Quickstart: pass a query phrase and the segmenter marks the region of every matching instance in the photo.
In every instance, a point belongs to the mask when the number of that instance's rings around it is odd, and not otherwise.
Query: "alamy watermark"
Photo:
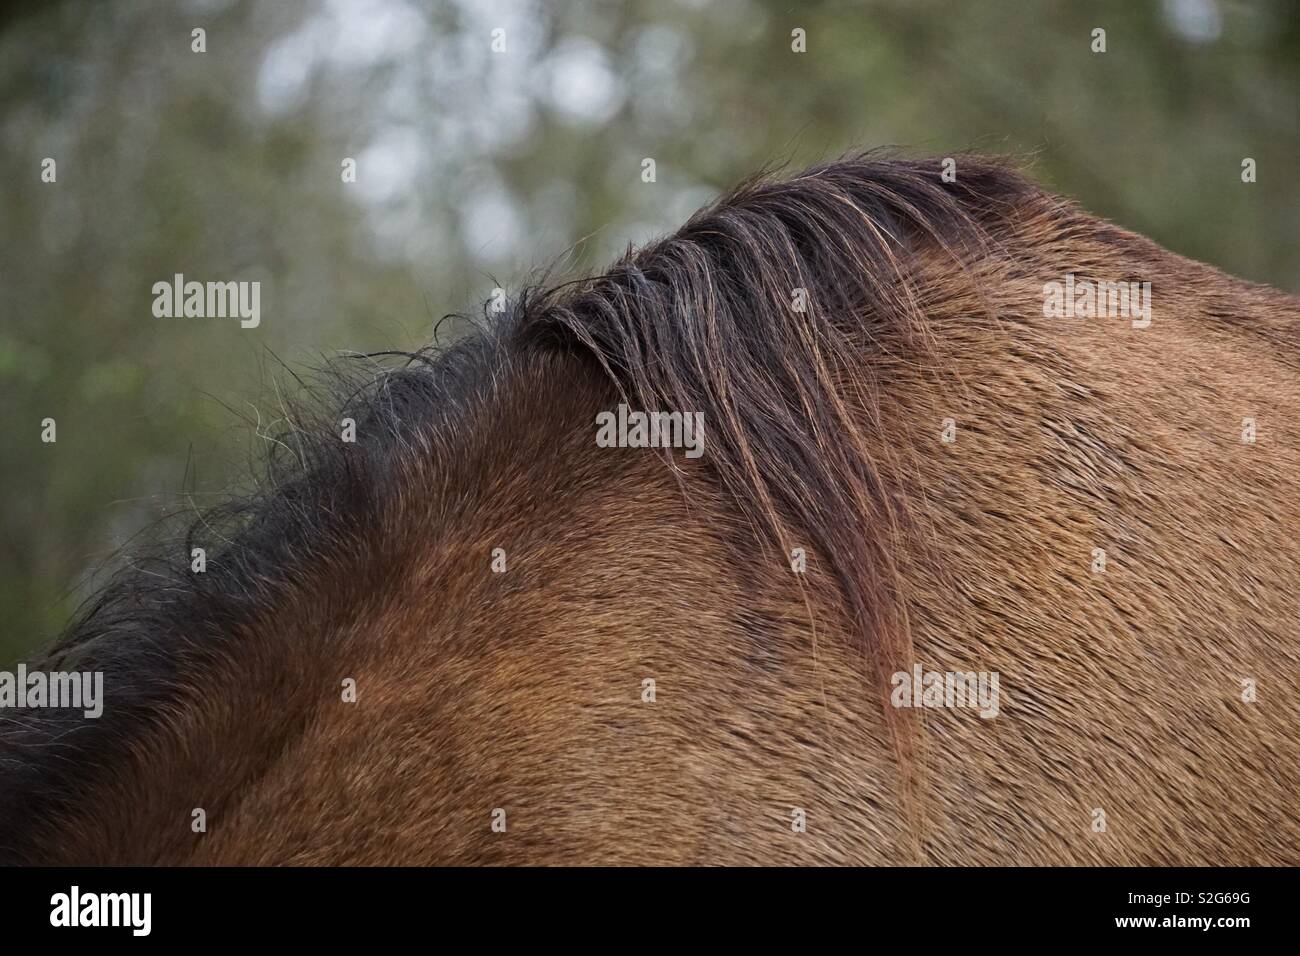
[[[617,411],[601,411],[596,416],[596,445],[602,448],[619,447],[642,448],[683,448],[688,459],[702,456],[704,443],[704,418],[702,412],[631,411],[626,404],[619,404]]]
[[[160,318],[194,317],[199,318],[239,318],[241,328],[256,328],[260,323],[260,281],[210,281],[205,283],[197,281],[185,281],[183,274],[176,273],[171,282],[161,281],[152,284],[154,298],[152,310],[154,316]]]
[[[135,937],[148,936],[151,931],[152,894],[148,892],[99,893],[82,891],[78,885],[72,885],[67,893],[55,893],[51,898],[50,926],[58,928],[99,927],[117,927],[130,928]]]
[[[911,672],[901,671],[893,673],[891,680],[894,689],[890,700],[895,707],[940,708],[964,708],[977,709],[981,718],[987,719],[995,717],[999,714],[999,672],[924,671],[920,664],[915,664]]]
[[[25,664],[18,664],[16,672],[0,671],[0,708],[28,708],[81,709],[87,719],[97,719],[103,714],[103,672],[28,671]]]
[[[1047,282],[1043,287],[1043,316],[1051,318],[1076,318],[1121,317],[1132,318],[1132,328],[1143,329],[1149,327],[1152,321],[1151,282],[1109,281],[1096,281],[1076,278],[1073,273],[1068,273],[1063,280]]]

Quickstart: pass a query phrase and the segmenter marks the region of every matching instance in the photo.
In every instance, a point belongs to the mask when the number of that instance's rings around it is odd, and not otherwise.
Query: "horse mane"
[[[139,556],[85,605],[63,636],[30,666],[43,670],[103,671],[107,704],[100,720],[83,720],[75,710],[8,711],[0,717],[0,863],[30,859],[36,832],[79,803],[96,774],[109,773],[136,733],[169,719],[177,701],[215,659],[236,654],[258,615],[293,593],[302,569],[333,554],[365,553],[409,479],[411,462],[452,446],[468,410],[492,389],[509,388],[510,371],[525,357],[547,352],[596,366],[634,408],[703,413],[707,434],[704,462],[754,528],[755,542],[770,559],[788,563],[791,549],[802,546],[836,581],[855,636],[883,674],[911,654],[890,548],[911,520],[886,462],[873,459],[864,429],[877,420],[890,369],[900,362],[924,363],[927,291],[918,281],[917,255],[940,256],[959,277],[976,255],[995,251],[1014,215],[1059,204],[1018,173],[999,163],[959,157],[956,182],[944,182],[939,161],[910,161],[864,154],[786,178],[758,176],[693,216],[678,232],[624,256],[601,276],[523,291],[500,316],[487,311],[483,328],[449,348],[412,353],[398,366],[352,361],[335,365],[324,386],[310,386],[269,446],[257,491],[199,515],[179,538]],[[190,548],[222,542],[202,575],[190,573]],[[355,419],[356,443],[339,441],[338,421]]]

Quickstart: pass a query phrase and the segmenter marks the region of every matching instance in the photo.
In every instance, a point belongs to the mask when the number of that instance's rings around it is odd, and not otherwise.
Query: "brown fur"
[[[1085,214],[998,166],[961,160],[957,186],[940,183],[937,164],[864,158],[748,185],[602,276],[525,299],[463,364],[402,373],[439,379],[437,408],[359,465],[293,495],[339,513],[280,566],[244,561],[265,577],[244,601],[201,592],[155,615],[147,657],[177,657],[85,738],[84,778],[56,769],[60,738],[35,715],[12,723],[0,747],[13,786],[0,803],[0,859],[48,863],[664,863],[1211,864],[1298,863],[1300,539],[1300,307],[1287,295],[1228,277]],[[635,407],[705,411],[706,451],[699,461],[594,445],[595,414],[625,399]],[[887,676],[916,662],[935,670],[996,670],[1001,676],[1001,714],[891,708]],[[1115,318],[1043,318],[1043,285],[1067,274],[1153,282],[1154,322],[1145,330]],[[133,623],[130,600],[115,598],[77,624],[46,662],[113,668],[111,641]],[[792,547],[808,548],[809,573],[791,572]],[[210,832],[191,833],[191,808],[206,808]],[[791,288],[809,289],[809,312],[790,310]],[[340,701],[342,678],[357,679],[358,703]],[[1240,441],[1242,418],[1258,420],[1258,442]],[[506,549],[507,573],[489,571],[493,547]],[[1258,681],[1259,700],[1242,702],[1241,679]],[[792,832],[792,808],[807,810],[807,833]],[[944,418],[957,420],[956,443],[939,441]],[[507,833],[490,829],[493,808],[506,810]],[[1091,570],[1093,548],[1107,550],[1106,573]],[[642,679],[655,679],[656,701],[641,701]]]

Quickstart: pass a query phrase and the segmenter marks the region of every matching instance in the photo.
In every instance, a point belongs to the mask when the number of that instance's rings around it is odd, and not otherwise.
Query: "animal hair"
[[[268,616],[304,600],[304,581],[318,579],[321,567],[363,568],[365,580],[321,599],[340,618],[361,613],[341,595],[380,592],[396,565],[395,548],[421,547],[404,519],[426,468],[454,473],[459,452],[495,401],[527,387],[521,368],[573,366],[602,381],[614,397],[639,409],[702,412],[706,430],[705,468],[688,473],[671,449],[663,460],[687,501],[717,493],[742,517],[728,545],[751,561],[782,563],[801,546],[832,583],[852,647],[869,662],[877,683],[863,692],[880,702],[917,854],[924,820],[924,759],[913,717],[888,706],[887,675],[914,661],[911,580],[920,573],[952,574],[930,555],[934,518],[917,496],[909,445],[891,440],[889,399],[903,380],[952,381],[951,351],[937,347],[932,312],[958,306],[971,333],[1020,322],[990,290],[985,262],[998,262],[1000,279],[1014,285],[1043,267],[1023,252],[1027,228],[1063,242],[1077,236],[1125,252],[1128,235],[1082,214],[1003,163],[959,156],[957,181],[945,182],[939,163],[862,154],[784,178],[759,175],[699,212],[674,234],[628,253],[600,276],[523,289],[500,317],[486,310],[482,326],[450,347],[340,362],[288,412],[268,451],[258,491],[202,514],[180,538],[143,554],[88,602],[64,635],[30,666],[105,673],[106,714],[97,722],[54,709],[0,714],[0,862],[42,862],[60,822],[82,813],[95,784],[120,774],[137,738],[165,726],[173,734],[210,672],[259,643],[293,639],[263,625]],[[189,549],[201,540],[211,548],[207,573],[190,573]],[[338,421],[355,419],[357,442],[339,441]],[[448,478],[440,514],[460,507]],[[1139,259],[1156,255],[1139,244]]]

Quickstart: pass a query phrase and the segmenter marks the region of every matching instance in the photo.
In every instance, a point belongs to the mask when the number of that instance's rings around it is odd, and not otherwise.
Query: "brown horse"
[[[866,156],[744,186],[600,276],[522,295],[483,332],[355,383],[313,426],[296,414],[261,495],[205,517],[167,552],[115,581],[32,669],[103,673],[104,715],[48,707],[0,711],[0,860],[30,863],[629,863],[1296,864],[1300,672],[1300,305],[1285,294],[1232,278],[1088,215],[999,164],[961,158],[955,167]]]

